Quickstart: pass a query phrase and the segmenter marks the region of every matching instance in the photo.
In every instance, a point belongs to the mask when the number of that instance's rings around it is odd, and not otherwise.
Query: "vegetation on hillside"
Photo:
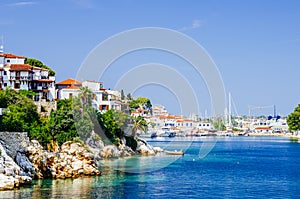
[[[294,112],[290,113],[287,118],[287,122],[289,127],[289,130],[294,131],[299,131],[300,129],[300,104],[298,104],[298,105],[294,110]]]
[[[36,59],[32,58],[26,58],[25,60],[25,64],[29,64],[29,65],[37,67],[42,68],[49,70],[49,76],[53,76],[55,75],[55,71],[51,69],[51,68],[44,64],[40,61]]]
[[[69,100],[57,100],[57,110],[52,110],[49,117],[40,117],[37,111],[37,108],[32,99],[35,94],[34,92],[21,90],[18,92],[8,88],[7,90],[0,91],[0,107],[6,109],[0,119],[0,131],[28,132],[30,139],[36,139],[45,147],[53,144],[58,144],[59,146],[65,142],[80,138],[81,140],[85,140],[90,136],[93,131],[102,139],[105,144],[109,144],[112,143],[118,146],[123,139],[125,139],[128,146],[135,150],[137,146],[136,138],[135,135],[138,130],[143,131],[147,131],[147,123],[142,116],[134,117],[120,111],[114,110],[109,110],[103,113],[101,113],[94,109],[91,104],[92,98],[92,93],[87,87],[82,87],[79,96]],[[139,98],[132,103],[130,108],[134,109],[139,107],[143,107],[150,109],[152,106],[149,99],[145,98]]]

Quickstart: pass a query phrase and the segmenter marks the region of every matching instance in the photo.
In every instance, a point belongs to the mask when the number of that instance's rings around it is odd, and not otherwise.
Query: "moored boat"
[[[176,151],[166,151],[164,152],[168,155],[184,155],[184,152],[182,151],[178,151],[174,150]]]

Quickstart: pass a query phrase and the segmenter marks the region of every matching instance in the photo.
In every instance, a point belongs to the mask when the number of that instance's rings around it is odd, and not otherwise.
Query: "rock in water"
[[[32,180],[32,178],[27,176],[20,176],[22,175],[21,170],[20,168],[6,152],[6,151],[2,145],[0,143],[0,149],[1,153],[0,158],[0,190],[9,190],[24,184],[31,184]]]

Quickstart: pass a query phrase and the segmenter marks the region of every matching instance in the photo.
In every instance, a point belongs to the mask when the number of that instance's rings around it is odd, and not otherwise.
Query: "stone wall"
[[[41,99],[43,100],[37,101],[34,102],[37,107],[37,109],[38,113],[42,116],[49,116],[51,112],[51,110],[56,110],[57,108],[57,103],[56,101],[52,101],[50,102],[45,100],[45,99]]]

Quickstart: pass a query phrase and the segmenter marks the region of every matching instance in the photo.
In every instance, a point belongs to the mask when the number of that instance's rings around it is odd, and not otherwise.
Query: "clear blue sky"
[[[193,38],[205,48],[216,64],[220,71],[227,91],[231,92],[237,109],[240,114],[247,114],[247,105],[276,105],[279,113],[285,115],[291,112],[300,101],[299,77],[300,71],[300,1],[285,0],[217,1],[213,0],[207,1],[160,1],[156,0],[150,1],[127,0],[119,1],[75,0],[28,1],[8,0],[1,0],[0,35],[4,36],[5,51],[16,54],[39,59],[57,71],[57,81],[75,76],[78,68],[89,52],[102,41],[115,34],[129,29],[143,27],[162,27],[177,30]],[[165,97],[152,96],[154,88],[145,88],[155,102],[164,104],[176,114],[176,102]],[[138,62],[126,59],[119,65],[142,63],[152,61],[151,54],[150,58]],[[103,79],[107,87],[114,87],[109,77]],[[201,108],[202,112],[209,103],[204,100]],[[261,110],[265,114],[270,114],[273,110]],[[168,59],[168,55],[162,59]]]

